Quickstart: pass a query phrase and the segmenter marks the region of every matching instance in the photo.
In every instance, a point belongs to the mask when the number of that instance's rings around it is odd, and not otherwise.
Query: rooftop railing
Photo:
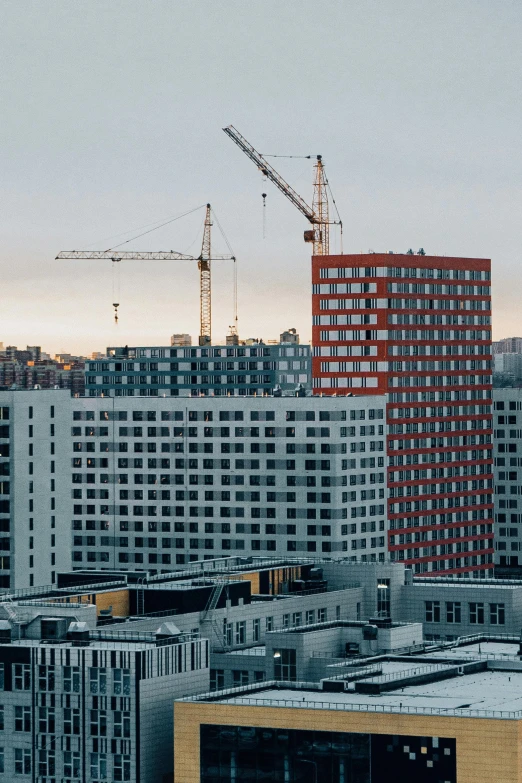
[[[416,706],[405,705],[401,702],[394,704],[357,703],[348,701],[351,696],[347,695],[347,701],[321,700],[306,700],[306,691],[320,693],[317,683],[299,682],[267,681],[259,683],[186,697],[176,700],[182,702],[213,702],[230,703],[240,707],[283,708],[381,714],[402,714],[443,717],[472,718],[509,720],[522,720],[522,711],[483,710],[467,708]],[[265,692],[272,690],[293,690],[296,698],[256,697],[255,692]]]

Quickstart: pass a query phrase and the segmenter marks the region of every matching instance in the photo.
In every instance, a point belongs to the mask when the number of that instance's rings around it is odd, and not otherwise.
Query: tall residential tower
[[[312,263],[313,301],[313,385],[315,394],[387,394],[389,518],[389,550],[392,558],[411,564],[417,573],[486,575],[493,567],[492,446],[491,398],[492,386],[490,260],[374,253],[370,254],[314,257]]]

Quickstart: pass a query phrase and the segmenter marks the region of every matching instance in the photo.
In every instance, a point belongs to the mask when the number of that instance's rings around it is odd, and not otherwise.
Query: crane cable
[[[154,231],[178,220],[199,210],[199,209],[206,208],[206,203],[175,217],[168,220],[152,228],[111,247],[103,252],[110,252],[115,249],[130,242]]]
[[[234,319],[234,324],[237,334],[238,316],[238,296],[237,273],[237,263],[235,254],[214,210],[212,208],[212,215],[226,244],[230,254],[232,257],[234,262],[233,271],[233,297]]]

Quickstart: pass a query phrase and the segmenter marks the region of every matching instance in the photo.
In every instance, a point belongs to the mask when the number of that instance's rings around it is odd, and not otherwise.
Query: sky
[[[239,336],[275,339],[284,328],[296,327],[305,342],[311,338],[310,248],[302,239],[307,222],[221,130],[231,123],[262,153],[300,156],[321,154],[344,225],[344,252],[425,249],[428,254],[492,258],[494,339],[522,334],[520,307],[522,267],[519,261],[521,240],[522,5],[519,1],[463,0],[246,0],[90,0],[86,4],[60,0],[7,0],[0,5],[0,228],[0,341],[12,345],[41,344],[47,351],[89,354],[112,345],[167,345],[173,332],[190,332],[196,339],[199,329],[198,271],[196,262],[122,262],[115,271],[110,261],[56,261],[60,249],[105,249],[131,239],[154,225],[210,202],[237,258]],[[126,244],[123,249],[176,250],[197,256],[200,252],[204,209]],[[213,341],[221,343],[233,319],[233,262],[213,263]],[[310,204],[312,197],[313,160],[283,158],[270,161]],[[212,241],[216,252],[227,253],[227,244],[214,224]],[[114,325],[112,301],[119,300],[120,324]],[[262,192],[267,192],[264,231]],[[334,230],[331,251],[341,246]]]

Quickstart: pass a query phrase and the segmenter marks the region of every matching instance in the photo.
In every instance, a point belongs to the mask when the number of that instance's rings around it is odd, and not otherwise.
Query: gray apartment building
[[[294,343],[268,343],[258,342],[250,345],[235,345],[192,347],[108,347],[105,359],[86,362],[86,394],[92,397],[101,395],[154,397],[171,396],[221,396],[236,395],[259,396],[271,394],[277,386],[283,391],[293,390],[298,386],[311,390],[311,346]]]
[[[53,583],[58,569],[71,567],[70,541],[66,533],[71,510],[70,459],[64,445],[70,441],[70,407],[72,399],[68,390],[45,390],[23,391],[0,391],[0,589]]]
[[[370,562],[387,560],[384,397],[225,397],[175,398],[71,397],[66,390],[0,392],[0,548],[0,587],[14,589],[54,583],[56,572],[76,568],[170,571],[172,567],[196,560],[236,554],[254,555],[348,557]]]
[[[378,396],[333,398],[261,397],[243,400],[239,397],[207,398],[71,398],[69,452],[73,568],[164,570],[194,560],[233,554],[313,554],[376,561],[387,559],[384,397]]]
[[[83,781],[87,783],[102,781],[127,781],[131,783],[156,783],[172,772],[172,698],[209,689],[209,643],[194,634],[182,634],[172,625],[160,625],[156,632],[149,633],[116,629],[92,630],[84,623],[71,622],[68,616],[46,618],[42,616],[33,623],[33,638],[10,639],[11,628],[4,620],[0,652],[0,779],[24,782]],[[34,625],[39,625],[39,635],[34,639]]]
[[[493,389],[494,413],[494,439],[495,533],[495,553],[496,573],[505,576],[522,576],[522,396],[522,389],[514,388]]]

